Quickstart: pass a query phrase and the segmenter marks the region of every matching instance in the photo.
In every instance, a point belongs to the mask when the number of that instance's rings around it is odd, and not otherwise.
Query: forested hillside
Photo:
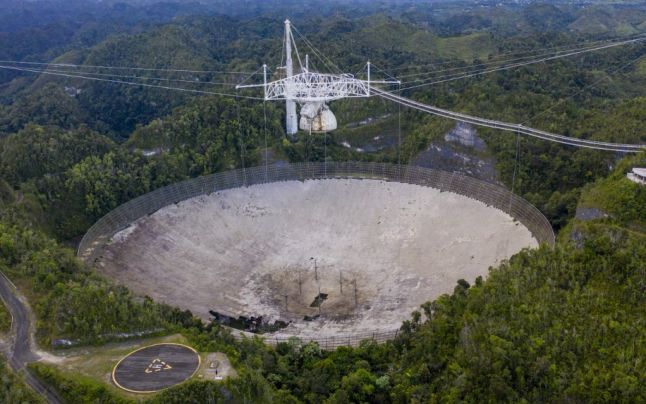
[[[3,357],[0,361],[0,401],[7,403],[30,403],[39,404],[45,402],[28,387],[9,369],[4,360]]]
[[[612,217],[578,224],[575,232],[569,231],[557,247],[524,251],[492,271],[486,281],[478,278],[473,285],[460,280],[451,294],[423,305],[402,327],[402,334],[394,341],[384,344],[367,343],[356,349],[340,348],[329,354],[313,344],[301,346],[296,341],[270,348],[257,341],[235,342],[218,326],[192,326],[185,320],[179,323],[195,345],[204,350],[226,350],[235,360],[242,377],[226,382],[227,394],[211,382],[193,383],[172,389],[151,401],[181,402],[211,399],[220,402],[231,396],[240,401],[340,402],[523,401],[640,402],[646,399],[646,390],[640,381],[646,369],[642,359],[645,354],[643,321],[646,253],[645,232],[628,229],[626,219]],[[91,401],[111,395],[93,382],[38,365],[35,370],[73,401],[75,396]],[[641,189],[637,184],[612,187],[602,181],[585,191],[585,195],[592,193],[621,193],[626,198],[640,198]],[[615,183],[622,182],[623,169],[616,169]],[[641,207],[635,220],[642,220],[645,210]],[[631,163],[646,163],[643,156]]]
[[[199,350],[227,352],[241,377],[219,383],[194,381],[158,394],[150,402],[518,402],[646,402],[646,325],[646,188],[624,178],[633,166],[646,166],[644,152],[634,157],[570,147],[488,129],[476,129],[485,150],[462,149],[467,159],[491,159],[495,178],[540,208],[558,232],[558,246],[521,252],[472,284],[460,280],[451,294],[425,304],[403,323],[400,336],[391,342],[325,352],[314,344],[287,343],[272,348],[257,340],[235,341],[225,329],[117,286],[74,258],[79,237],[102,215],[139,195],[181,180],[235,168],[289,161],[371,161],[412,163],[433,145],[441,144],[455,123],[394,106],[378,98],[336,101],[330,105],[339,119],[339,130],[319,137],[301,133],[292,141],[284,136],[284,105],[214,94],[202,94],[43,74],[60,72],[116,81],[139,76],[139,83],[241,95],[232,86],[244,80],[259,82],[261,77],[248,75],[267,62],[274,78],[279,77],[282,25],[286,8],[299,32],[343,70],[363,77],[366,60],[374,63],[373,77],[397,76],[405,89],[515,55],[541,54],[544,50],[646,34],[646,8],[641,4],[579,6],[570,2],[526,5],[461,2],[420,3],[387,0],[378,2],[216,1],[205,4],[190,2],[11,2],[0,14],[0,66],[30,67],[34,72],[0,69],[0,269],[25,291],[36,316],[36,341],[48,350],[62,340],[78,345],[98,345],[136,333],[185,335]],[[402,91],[405,96],[447,109],[518,123],[573,137],[628,143],[646,143],[646,45],[642,42],[601,51]],[[130,398],[115,395],[104,383],[38,363],[31,369],[70,402],[131,402]],[[0,362],[0,402],[39,402],[16,375]],[[68,67],[63,64],[126,67],[120,70]],[[323,62],[311,54],[312,67],[325,69]],[[23,65],[16,62],[47,62],[61,65]],[[401,148],[396,141],[401,126]],[[386,139],[374,147],[375,138]]]

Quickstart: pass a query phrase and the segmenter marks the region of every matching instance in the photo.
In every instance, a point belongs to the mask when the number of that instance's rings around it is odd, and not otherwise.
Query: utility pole
[[[340,293],[343,294],[342,281],[342,270],[339,270],[339,281],[340,289]]]
[[[299,295],[302,295],[302,271],[299,267],[298,275],[299,293]]]
[[[356,280],[357,279],[353,279],[354,292],[355,308],[356,309],[358,305],[357,291]]]
[[[318,277],[317,262],[316,258],[312,257],[311,256],[310,260],[314,260],[315,277],[315,280],[318,281]]]
[[[367,63],[367,85],[368,83],[367,94],[369,98],[370,96],[370,91],[371,83],[370,85],[371,77],[371,63],[369,60]]]
[[[265,64],[263,64],[263,84],[264,98],[266,101],[267,97],[267,65]]]

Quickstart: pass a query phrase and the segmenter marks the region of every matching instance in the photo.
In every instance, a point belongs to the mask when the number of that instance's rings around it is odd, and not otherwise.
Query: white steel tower
[[[285,71],[285,77],[269,82],[267,80],[267,66],[263,64],[263,84],[238,84],[235,89],[263,87],[264,93],[264,100],[286,100],[286,134],[291,137],[295,135],[299,129],[299,122],[296,105],[300,104],[300,129],[312,132],[327,132],[336,129],[337,125],[336,118],[327,104],[331,101],[347,98],[366,98],[371,96],[370,88],[372,84],[398,84],[398,81],[371,81],[370,74],[370,62],[367,63],[368,80],[360,80],[350,74],[340,73],[321,73],[310,70],[308,56],[304,67],[301,63],[301,59],[293,36],[291,23],[288,19],[284,21],[285,27],[284,45],[286,66],[281,66]],[[298,61],[298,71],[294,73],[293,52],[294,50]]]
[[[346,98],[367,98],[371,96],[378,96],[413,109],[462,122],[531,136],[564,144],[601,150],[609,150],[623,153],[640,152],[646,149],[646,144],[623,144],[597,141],[560,135],[528,127],[518,124],[492,120],[446,110],[409,99],[373,86],[374,84],[401,85],[399,80],[371,80],[371,62],[366,62],[367,80],[358,79],[354,75],[341,72],[335,65],[337,73],[323,73],[311,70],[308,57],[304,67],[301,63],[301,59],[293,35],[290,20],[285,20],[285,36],[286,66],[279,67],[286,70],[286,77],[268,82],[267,66],[263,64],[263,84],[238,84],[235,89],[263,87],[265,101],[286,101],[286,131],[289,136],[296,134],[299,128],[296,104],[300,104],[300,129],[314,133],[325,133],[337,128],[336,118],[327,104],[333,101]],[[641,41],[645,38],[638,38],[576,51],[512,65],[510,67],[532,64],[567,56]],[[329,59],[324,60],[319,51],[303,37],[306,43],[329,69]],[[295,75],[292,56],[292,48],[295,52],[299,69]],[[408,87],[399,90],[412,89],[432,84],[432,82]],[[470,73],[460,77],[469,77],[476,74]]]
[[[296,102],[292,99],[286,99],[286,134],[292,136],[298,132],[298,119],[296,111]],[[293,76],[293,72],[292,51],[291,46],[292,42],[291,25],[289,19],[285,19],[285,40],[286,62],[285,71],[286,69],[286,78],[288,79]]]

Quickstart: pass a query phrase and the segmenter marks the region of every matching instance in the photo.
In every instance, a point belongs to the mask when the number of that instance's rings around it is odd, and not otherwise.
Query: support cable
[[[593,48],[544,58],[533,60],[526,62],[515,63],[515,64],[488,69],[476,72],[452,77],[448,76],[450,78],[443,79],[405,87],[401,90],[406,90],[418,88],[436,84],[448,82],[495,72],[540,63],[557,59],[608,48],[636,42],[635,40]],[[429,79],[419,80],[420,81],[426,81]]]
[[[303,65],[300,56],[297,46],[296,42],[293,36],[293,33],[290,29],[289,35],[293,45],[294,45],[294,49],[296,54],[300,69],[301,73],[303,70]]]
[[[285,55],[286,53],[285,48],[286,44],[285,41],[285,37],[283,34],[282,39],[281,60],[279,68],[280,67],[284,67],[286,64]]]
[[[566,50],[555,50],[562,48],[575,48],[591,46],[594,44],[607,43],[616,42],[618,38],[612,39],[590,41],[582,41],[578,43],[563,45],[548,47],[544,47],[536,49],[523,51],[515,51],[503,52],[495,55],[487,60],[492,61],[508,57],[510,55],[517,55],[513,57],[521,55],[529,55],[550,50],[555,53],[568,51]],[[451,60],[453,61],[449,61],[430,63],[414,66],[401,66],[387,69],[390,71],[396,71],[415,68],[413,67],[441,66],[455,64],[461,61]],[[634,39],[645,36],[646,34],[638,34],[633,37],[627,38],[621,38],[621,40]],[[474,58],[471,62],[475,62]]]
[[[398,168],[399,166],[400,178],[401,176],[401,103],[397,103],[398,107],[398,141],[397,158]],[[402,84],[398,83],[398,95],[401,96],[401,85]]]
[[[414,109],[462,122],[470,123],[474,125],[515,132],[517,131],[523,134],[559,143],[581,147],[627,153],[633,153],[646,150],[646,144],[627,144],[597,141],[571,137],[556,134],[524,126],[521,124],[516,124],[476,117],[466,114],[447,110],[418,102],[377,88],[373,88],[373,92],[377,95],[392,101]]]
[[[237,117],[238,135],[240,139],[241,146],[240,151],[241,162],[243,173],[243,186],[246,186],[247,181],[246,180],[245,154],[245,149],[244,138],[241,121],[240,114],[240,104],[239,106],[240,101],[236,97],[236,109]],[[238,91],[236,88],[236,93]]]
[[[526,56],[522,57],[507,59],[495,60],[491,59],[474,65],[463,66],[437,70],[426,72],[421,72],[397,76],[400,78],[414,77],[428,75],[445,72],[460,70],[478,69],[479,65],[484,67],[492,65],[515,62],[544,56],[555,55],[577,51],[590,50],[598,48],[598,44],[594,46],[575,47],[554,52],[554,51],[545,53]],[[646,36],[643,35],[632,39],[632,41],[640,41],[646,39]],[[617,44],[620,42],[610,42],[610,44]],[[627,41],[620,41],[624,43]],[[408,82],[414,82],[413,80]]]
[[[525,122],[521,124],[513,124],[476,117],[446,110],[417,102],[383,90],[375,89],[373,95],[378,95],[390,100],[418,110],[460,121],[482,126],[511,131],[540,138],[546,140],[569,145],[581,147],[585,147],[600,150],[608,150],[626,153],[633,152],[638,152],[646,149],[646,145],[634,144],[626,144],[596,141],[592,140],[575,138],[551,133],[523,126]],[[610,71],[612,72],[619,71],[638,61],[646,55],[643,54],[635,59],[624,65]],[[564,99],[526,121],[527,122],[547,112],[566,100]],[[570,99],[585,90],[585,86],[577,92],[568,96]],[[607,77],[605,77],[589,85],[594,86]]]
[[[367,62],[366,64],[362,65],[361,69],[355,72],[353,76],[356,77],[366,69],[367,65]]]
[[[389,73],[375,65],[376,64],[371,63],[371,68],[375,68],[376,69],[380,72],[384,74],[386,77],[391,79],[399,83],[400,81],[395,77],[389,74]]]
[[[264,69],[264,66],[262,66],[257,69],[257,70],[250,74],[241,82],[236,85],[236,87],[237,87],[241,86],[255,75],[259,73],[260,71]]]
[[[320,58],[325,65],[329,68],[332,67],[331,71],[336,70],[338,73],[343,74],[343,71],[332,61],[314,46],[296,27],[292,25],[293,29],[306,44],[314,52],[316,56]]]
[[[331,64],[326,61],[327,58],[323,55],[315,48],[311,47],[306,41],[306,45],[311,49],[314,54],[329,71],[334,72],[335,70],[340,73],[341,73],[339,69],[334,66],[336,65],[329,65]],[[305,38],[303,37],[301,36],[301,38]]]
[[[108,77],[123,79],[148,80],[159,81],[173,82],[193,84],[201,85],[220,85],[234,88],[235,84],[228,82],[222,82],[200,81],[179,79],[175,79],[155,77],[138,76],[128,75],[123,75],[108,73],[82,72],[83,75],[93,76]],[[49,69],[41,71],[45,72],[60,73],[65,74],[72,73],[68,70]]]
[[[606,75],[590,84],[584,86],[578,90],[566,96],[539,113],[531,117],[521,124],[524,125],[554,109],[556,107],[578,95],[588,89],[596,87],[600,83],[608,79],[610,75],[620,72],[630,66],[636,63],[640,60],[646,56],[646,50],[643,54],[625,64],[610,70],[606,71]]]
[[[60,68],[75,68],[80,69],[84,68],[101,69],[124,70],[151,71],[182,73],[211,74],[248,74],[251,72],[239,71],[229,71],[207,70],[170,69],[138,67],[114,66],[90,65],[84,65],[65,63],[35,62],[22,61],[0,60],[0,63],[5,64],[31,65],[36,66],[52,66]]]
[[[258,97],[246,96],[235,94],[226,93],[202,90],[190,89],[144,83],[132,82],[120,80],[116,80],[86,76],[50,72],[45,70],[38,70],[7,66],[0,65],[0,69],[11,70],[58,76],[70,78],[75,78],[93,81],[107,82],[111,83],[162,89],[179,91],[200,94],[225,96],[229,97],[249,99],[262,100],[263,98]]]
[[[311,155],[313,154],[312,151],[312,124],[313,120],[311,121],[310,122],[310,134],[307,139],[307,146],[305,154],[305,161],[309,163],[310,163]]]
[[[324,175],[327,179],[327,135],[328,135],[327,131],[325,132],[324,133]]]
[[[516,147],[515,162],[514,169],[512,177],[512,182],[511,191],[509,199],[509,215],[513,217],[512,212],[512,204],[515,187],[516,176],[519,163],[520,143],[520,132],[516,131]]]
[[[268,153],[267,132],[267,123],[266,104],[266,100],[263,100],[263,107],[264,129],[264,135],[265,157],[265,182],[269,181],[268,180]]]
[[[306,45],[310,48],[317,58],[319,58],[324,65],[331,71],[337,70],[337,72],[341,73],[341,70],[328,58],[320,51],[296,28],[292,26],[296,32]]]

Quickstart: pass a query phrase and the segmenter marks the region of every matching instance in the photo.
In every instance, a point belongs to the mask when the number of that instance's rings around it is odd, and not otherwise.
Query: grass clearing
[[[438,45],[437,49],[440,55],[445,58],[453,58],[469,62],[476,58],[486,60],[489,55],[494,53],[495,49],[491,36],[487,33],[473,33],[465,35],[440,39]]]
[[[180,334],[174,334],[172,335],[114,343],[110,343],[100,347],[91,347],[75,348],[66,352],[67,359],[57,367],[62,371],[69,374],[79,374],[104,383],[114,392],[118,392],[124,395],[132,398],[141,396],[140,394],[128,393],[117,387],[112,383],[111,377],[112,371],[117,362],[132,351],[145,346],[162,343],[179,343],[189,345],[187,339]]]
[[[133,351],[146,346],[163,343],[175,343],[191,345],[183,335],[179,334],[113,343],[98,347],[85,347],[75,348],[62,352],[66,357],[62,363],[57,365],[49,364],[55,367],[70,379],[87,379],[102,383],[112,392],[131,399],[150,397],[155,394],[140,394],[127,392],[115,386],[112,380],[112,372],[117,362]],[[189,380],[215,380],[215,368],[211,367],[212,363],[216,362],[218,375],[226,377],[236,377],[237,373],[224,353],[220,353],[200,352],[201,366]]]

